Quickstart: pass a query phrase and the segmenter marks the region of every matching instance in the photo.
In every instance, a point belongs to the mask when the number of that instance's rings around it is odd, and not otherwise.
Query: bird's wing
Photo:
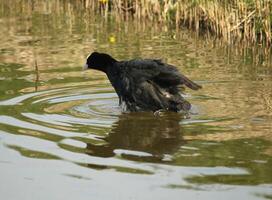
[[[125,102],[128,109],[128,110],[133,111],[137,111],[138,109],[147,110],[157,110],[161,108],[167,108],[168,103],[168,99],[165,98],[164,90],[152,82],[150,81],[139,81],[135,82],[131,77],[120,77],[120,82],[122,86],[119,88],[120,92],[120,103]]]
[[[164,63],[160,60],[145,59],[143,60],[135,60],[129,61],[129,63],[125,66],[129,66],[130,76],[134,76],[137,80],[135,81],[141,82],[145,81],[150,80],[162,87],[168,87],[181,85],[183,84],[190,88],[194,90],[200,89],[202,87],[201,86],[195,83],[185,76],[179,72],[175,66],[169,65]]]

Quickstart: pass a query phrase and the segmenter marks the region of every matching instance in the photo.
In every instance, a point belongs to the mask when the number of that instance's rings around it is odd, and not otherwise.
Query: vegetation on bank
[[[195,31],[200,35],[207,34],[222,38],[225,41],[232,43],[241,41],[252,44],[261,44],[266,46],[270,46],[272,41],[272,35],[271,31],[272,25],[272,4],[271,0],[189,0],[78,0],[83,4],[86,9],[91,9],[102,14],[108,14],[108,12],[124,17],[124,19],[132,17],[138,20],[143,20],[148,19],[154,21],[160,22],[174,23],[178,27],[186,27]]]

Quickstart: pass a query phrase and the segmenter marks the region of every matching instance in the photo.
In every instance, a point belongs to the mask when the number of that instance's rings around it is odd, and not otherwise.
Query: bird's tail
[[[197,90],[202,88],[203,87],[199,85],[192,81],[188,78],[185,76],[181,74],[182,83],[186,85],[188,87],[194,90]]]

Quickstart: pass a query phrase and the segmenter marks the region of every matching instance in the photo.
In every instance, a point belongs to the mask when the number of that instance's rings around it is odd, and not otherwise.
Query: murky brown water
[[[1,199],[167,199],[272,199],[272,69],[269,59],[258,54],[258,49],[247,49],[243,51],[236,48],[220,47],[209,41],[194,38],[190,33],[148,23],[142,24],[133,21],[121,22],[112,18],[106,19],[81,10],[66,2],[65,6],[40,3],[30,7],[13,4],[5,0],[0,0],[0,178],[0,189]],[[185,119],[181,114],[165,113],[157,118],[151,113],[140,113],[122,114],[118,106],[118,99],[105,76],[101,73],[93,71],[82,72],[81,67],[87,55],[94,50],[110,53],[118,59],[128,59],[137,57],[152,58],[162,58],[166,61],[180,67],[181,71],[202,85],[203,89],[196,92],[187,90],[187,98],[193,105],[190,117]]]

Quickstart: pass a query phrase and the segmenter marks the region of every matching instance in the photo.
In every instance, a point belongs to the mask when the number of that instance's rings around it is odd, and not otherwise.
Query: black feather
[[[99,70],[105,72],[118,95],[120,104],[124,104],[127,110],[132,111],[149,110],[154,111],[162,109],[172,111],[189,110],[191,106],[180,94],[179,86],[184,85],[194,90],[200,89],[201,87],[179,72],[176,67],[164,63],[160,60],[148,59],[136,59],[128,61],[118,61],[106,54],[102,54],[95,52],[88,57],[87,62],[88,68]]]

